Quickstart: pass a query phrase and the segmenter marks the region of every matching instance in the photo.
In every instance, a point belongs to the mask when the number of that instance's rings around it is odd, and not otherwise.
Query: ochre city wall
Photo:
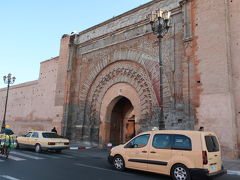
[[[29,130],[35,129],[36,130],[50,130],[55,125],[60,134],[61,132],[62,106],[55,106],[55,96],[56,82],[58,62],[58,57],[45,61],[41,63],[39,78],[38,80],[17,85],[10,86],[8,103],[6,115],[6,124],[9,124],[12,128],[14,132],[18,135],[22,134]],[[0,118],[2,121],[3,117],[6,94],[6,88],[0,90],[0,99],[1,97],[0,106]]]
[[[240,145],[239,140],[240,133],[239,124],[240,98],[239,93],[240,83],[239,79],[240,75],[239,56],[240,55],[239,46],[240,35],[239,30],[239,13],[240,3],[239,1],[221,0],[212,1],[206,0],[196,0],[192,2],[192,9],[194,14],[193,25],[194,29],[195,55],[195,60],[198,69],[201,92],[199,95],[199,106],[196,113],[199,126],[204,126],[206,131],[213,131],[219,136],[225,156],[233,158],[239,156],[239,149]]]

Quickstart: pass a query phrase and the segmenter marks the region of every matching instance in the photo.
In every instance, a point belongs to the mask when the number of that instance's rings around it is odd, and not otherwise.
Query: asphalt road
[[[157,174],[133,170],[127,170],[123,172],[119,172],[113,169],[113,168],[107,161],[107,156],[108,152],[105,150],[91,149],[86,150],[67,150],[60,154],[46,152],[38,154],[33,151],[29,150],[15,150],[10,153],[10,157],[6,160],[0,156],[0,180],[76,180],[74,179],[83,180],[171,180],[170,177]],[[217,180],[239,180],[240,176],[225,175],[221,177],[215,179]]]

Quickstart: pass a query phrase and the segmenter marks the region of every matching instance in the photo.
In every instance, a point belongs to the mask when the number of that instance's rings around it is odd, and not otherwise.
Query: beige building
[[[207,131],[213,131],[219,136],[225,156],[231,158],[240,158],[240,95],[236,92],[240,91],[240,66],[238,62],[240,37],[240,21],[240,2],[235,0],[155,0],[81,32],[77,34],[63,35],[61,40],[60,53],[58,57],[41,63],[40,75],[38,80],[10,87],[7,121],[18,134],[30,129],[49,130],[55,125],[58,131],[75,141],[85,144],[104,146],[109,142],[119,144],[129,139],[134,132],[138,133],[142,131],[149,130],[159,125],[159,103],[163,100],[164,114],[164,125],[166,129],[197,129],[203,125]],[[162,41],[162,54],[164,67],[163,78],[163,99],[160,99],[159,86],[159,68],[158,39],[152,32],[147,15],[159,8],[172,11],[172,24],[168,32]],[[0,96],[0,118],[3,118],[4,102],[6,94],[6,89],[0,89]]]

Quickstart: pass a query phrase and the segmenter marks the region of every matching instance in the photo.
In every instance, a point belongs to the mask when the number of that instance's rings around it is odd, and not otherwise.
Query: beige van
[[[153,172],[172,176],[173,180],[190,180],[192,176],[205,176],[212,177],[226,173],[222,166],[221,153],[218,138],[214,133],[210,132],[191,131],[173,130],[161,130],[157,131],[152,131],[141,133],[126,143],[112,148],[109,154],[108,161],[112,163],[115,169],[121,171],[127,168]]]

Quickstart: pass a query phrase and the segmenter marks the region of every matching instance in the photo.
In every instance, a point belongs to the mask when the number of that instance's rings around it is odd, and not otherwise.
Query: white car
[[[53,132],[45,131],[30,131],[24,135],[20,136],[17,137],[17,147],[20,148],[31,148],[35,149],[36,152],[40,152],[43,150],[54,150],[59,153],[62,151],[60,150],[67,149],[69,146],[69,140]]]

